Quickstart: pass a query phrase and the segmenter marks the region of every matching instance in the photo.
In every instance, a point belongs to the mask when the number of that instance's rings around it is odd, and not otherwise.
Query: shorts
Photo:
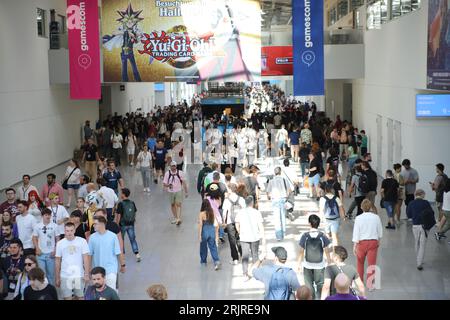
[[[327,219],[326,220],[325,231],[327,234],[332,233],[337,233],[339,229],[340,223],[340,218],[338,218],[333,220]]]
[[[80,184],[68,184],[67,187],[68,189],[72,189],[77,190],[80,188]]]
[[[161,162],[157,161],[155,163],[155,168],[158,172],[158,170],[162,170],[164,173],[165,169],[165,162]]]
[[[278,148],[281,149],[285,148],[286,144],[284,141],[279,141],[278,144]]]
[[[298,152],[299,150],[299,145],[291,145],[291,151],[294,152]]]
[[[183,200],[183,191],[179,191],[177,192],[169,192],[170,202],[172,204],[181,204]]]
[[[84,297],[84,289],[85,285],[84,278],[80,277],[82,278],[61,278],[61,292],[63,296],[63,298],[69,298],[73,295],[80,298]]]
[[[388,218],[393,218],[394,216],[394,211],[395,203],[397,202],[385,201],[383,199],[383,205],[387,213]]]
[[[135,148],[127,148],[127,154],[130,155],[134,155],[135,153]]]
[[[309,177],[309,184],[310,186],[314,186],[318,187],[320,184],[320,175],[318,174],[314,175],[313,177]]]

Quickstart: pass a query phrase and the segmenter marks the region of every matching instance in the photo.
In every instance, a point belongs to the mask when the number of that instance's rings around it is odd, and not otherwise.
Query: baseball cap
[[[170,166],[177,166],[177,165],[176,161],[171,161]]]
[[[272,250],[277,258],[281,261],[286,261],[287,259],[287,252],[285,248],[283,247],[273,247]]]

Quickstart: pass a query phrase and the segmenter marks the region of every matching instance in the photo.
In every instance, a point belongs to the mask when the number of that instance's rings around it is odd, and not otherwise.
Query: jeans
[[[353,199],[353,200],[348,209],[347,212],[348,215],[351,215],[356,207],[357,207],[356,199]]]
[[[305,268],[303,269],[305,284],[308,288],[309,287],[312,293],[313,300],[319,300],[321,296],[322,289],[324,282],[324,273],[325,269],[309,269]],[[315,283],[316,287],[316,290],[314,290],[313,284]]]
[[[394,207],[396,203],[396,202],[387,201],[383,201],[383,204],[386,210],[387,214],[387,215],[389,218],[393,218],[394,216]]]
[[[51,253],[42,253],[42,254],[36,257],[38,262],[39,267],[44,271],[48,280],[51,285],[55,285],[55,258],[51,257]]]
[[[127,63],[129,59],[132,68],[133,74],[135,81],[140,82],[141,82],[140,74],[139,73],[135,60],[134,54],[132,53],[129,54],[121,53],[122,69],[122,81],[127,82],[128,82],[128,67]]]
[[[107,217],[107,221],[112,221],[114,220],[113,209],[114,208],[106,208],[105,211],[106,209]]]
[[[215,229],[214,225],[210,224],[204,223],[202,229],[202,239],[200,245],[200,253],[201,263],[206,263],[207,262],[208,246],[213,260],[215,264],[219,263],[220,261],[218,254],[218,251],[215,239]]]
[[[309,162],[302,162],[300,163],[302,175],[303,179],[306,173],[306,169],[309,169]]]
[[[286,211],[285,207],[286,199],[284,198],[280,198],[282,199],[272,200],[273,217],[273,221],[275,228],[275,233],[277,240],[282,240],[284,239],[284,235],[286,231]]]
[[[141,172],[143,183],[144,188],[149,188],[150,184],[150,167],[141,167]]]
[[[238,239],[239,236],[235,227],[235,224],[231,223],[233,224],[228,224],[226,228],[228,236],[231,254],[232,260],[239,260],[239,255],[243,256],[242,255],[242,250],[240,242]]]
[[[425,252],[425,248],[427,239],[426,234],[422,226],[423,225],[413,225],[412,229],[415,241],[415,247],[417,263],[417,266],[420,267],[423,265]]]
[[[251,251],[252,261],[253,265],[255,263],[259,260],[259,256],[258,252],[259,248],[259,241],[255,241],[257,242],[241,242],[242,250],[242,260],[243,274],[246,275],[248,274],[248,266],[250,253]]]
[[[261,158],[265,158],[266,156],[266,144],[260,143],[259,146],[259,157]]]
[[[123,241],[125,238],[125,232],[127,233],[132,247],[133,253],[135,254],[139,253],[139,250],[137,242],[136,243],[135,229],[134,225],[130,225],[132,226],[121,226],[121,230]]]

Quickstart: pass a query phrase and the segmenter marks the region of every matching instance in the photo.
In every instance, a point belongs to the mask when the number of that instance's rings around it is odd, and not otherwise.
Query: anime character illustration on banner
[[[112,35],[107,35],[103,36],[103,44],[104,48],[111,52],[113,48],[121,48],[122,76],[122,81],[127,82],[129,81],[128,76],[128,61],[130,62],[133,73],[134,79],[137,82],[141,82],[141,77],[136,62],[134,54],[134,47],[141,44],[141,40],[143,36],[143,33],[138,24],[145,18],[140,17],[142,10],[134,11],[131,2],[124,11],[116,11],[121,16],[117,20],[119,25],[117,31]]]

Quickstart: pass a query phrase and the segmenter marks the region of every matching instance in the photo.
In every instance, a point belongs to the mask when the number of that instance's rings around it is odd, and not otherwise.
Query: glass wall
[[[348,14],[348,1],[346,0],[343,0],[339,1],[337,6],[338,16],[337,20],[341,19],[342,18]]]
[[[350,10],[352,11],[358,8],[363,5],[364,5],[364,0],[350,0],[351,9]]]
[[[328,13],[328,25],[330,26],[337,22],[337,11],[335,6],[334,8],[330,9],[330,11]]]
[[[367,29],[378,29],[382,27],[380,26],[388,21],[388,9],[387,2],[386,0],[376,1],[377,0],[373,1],[367,5]]]
[[[420,8],[420,0],[390,0],[391,8],[391,17],[392,19],[407,14]]]

